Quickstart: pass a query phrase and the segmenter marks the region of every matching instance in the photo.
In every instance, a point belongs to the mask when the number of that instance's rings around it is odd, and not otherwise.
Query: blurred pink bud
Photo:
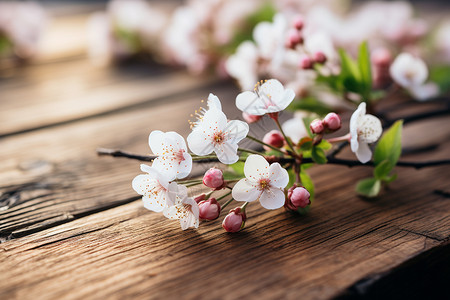
[[[312,69],[313,65],[313,62],[309,56],[305,55],[304,55],[300,58],[299,67],[306,70],[307,69]]]
[[[220,189],[224,186],[224,182],[223,173],[220,169],[214,168],[210,168],[205,174],[203,178],[203,184],[208,187],[215,189]]]
[[[392,61],[392,56],[390,51],[386,48],[377,48],[372,52],[371,56],[371,60],[375,68],[376,67],[389,67]]]
[[[204,193],[200,195],[199,195],[194,198],[194,202],[195,201],[198,203],[201,201],[206,199],[206,194]]]
[[[272,130],[265,135],[263,139],[263,142],[272,146],[279,148],[283,147],[284,143],[284,138],[280,131],[274,130]],[[270,151],[271,149],[270,147],[264,146],[263,146],[265,150]]]
[[[314,62],[321,64],[322,64],[326,62],[327,58],[323,52],[319,51],[317,52],[315,52],[313,58]]]
[[[313,121],[312,121],[310,125],[311,132],[315,134],[319,134],[323,133],[324,129],[324,125],[322,121],[322,120],[317,119]]]
[[[224,218],[222,225],[223,228],[228,232],[237,232],[241,230],[245,226],[246,216],[245,212],[242,212],[240,207],[239,207],[230,211],[228,215]]]
[[[286,44],[287,47],[293,49],[299,44],[302,44],[303,42],[303,38],[301,34],[298,30],[294,29],[290,29],[288,33]]]
[[[257,122],[258,121],[262,118],[262,116],[258,116],[249,114],[245,112],[242,113],[242,114],[245,121],[250,124],[253,123]]]
[[[341,128],[341,121],[340,116],[333,112],[328,114],[327,114],[323,120],[323,125],[330,131],[335,131]]]
[[[221,208],[220,204],[217,202],[215,198],[210,198],[210,199],[203,201],[202,201],[198,203],[199,207],[199,217],[200,219],[209,220],[214,220],[218,218],[220,214]]]
[[[293,23],[292,23],[295,29],[300,30],[302,30],[304,26],[304,18],[300,15],[296,15],[293,20]]]
[[[303,187],[296,187],[292,190],[292,192],[290,188],[288,192],[288,197],[293,206],[297,208],[299,207],[304,208],[310,204],[310,193]]]

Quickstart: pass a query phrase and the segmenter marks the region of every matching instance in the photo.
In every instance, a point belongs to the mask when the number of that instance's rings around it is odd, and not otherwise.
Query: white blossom
[[[289,181],[289,176],[287,171],[281,167],[279,163],[274,163],[270,165],[262,155],[250,155],[245,162],[244,169],[245,178],[236,183],[232,190],[232,196],[237,201],[242,201],[251,202],[257,200],[259,200],[262,206],[267,209],[276,209],[282,207],[285,202],[285,198],[284,189]]]
[[[149,145],[153,153],[158,156],[153,162],[152,167],[156,169],[160,172],[164,172],[169,179],[172,180],[176,178],[183,178],[188,176],[192,168],[192,157],[187,151],[186,144],[182,136],[175,132],[164,132],[156,130],[149,135]]]
[[[392,64],[390,68],[390,74],[394,81],[401,86],[408,89],[408,88],[420,86],[424,83],[428,76],[428,69],[424,61],[419,58],[412,55],[408,53],[400,53],[396,58]]]
[[[164,216],[170,219],[176,219],[180,221],[181,228],[184,230],[188,229],[190,227],[198,228],[199,224],[199,207],[196,201],[192,198],[188,196],[188,191],[186,186],[174,184],[170,186],[168,196],[167,202],[167,206],[163,212]]]
[[[150,210],[157,212],[162,212],[166,206],[169,192],[169,186],[173,183],[169,183],[169,180],[165,174],[157,170],[157,169],[141,163],[141,170],[148,174],[142,174],[135,177],[132,182],[132,186],[135,191],[139,194],[143,196],[142,199],[144,203],[144,207]]]
[[[215,96],[211,94],[209,98],[214,100],[208,102],[209,109],[204,111],[204,114],[199,116],[199,120],[195,123],[192,131],[189,135],[187,139],[189,147],[194,154],[202,156],[215,152],[220,162],[226,164],[236,163],[239,158],[237,154],[238,144],[241,140],[247,136],[249,129],[248,124],[242,121],[236,120],[228,121],[226,116],[219,107],[220,103],[219,99]]]
[[[257,84],[255,87],[253,92],[247,91],[240,93],[236,99],[236,107],[242,111],[252,115],[261,115],[278,112],[283,110],[293,101],[295,94],[293,90],[289,89],[284,89],[283,85],[276,79],[271,79],[261,84]]]
[[[253,42],[246,41],[240,44],[236,50],[236,53],[232,55],[227,59],[225,67],[229,75],[236,79],[240,85],[241,89],[246,90],[251,89],[258,78],[258,50]]]
[[[366,163],[371,159],[372,153],[368,145],[368,144],[376,142],[380,137],[382,133],[382,128],[380,120],[376,117],[372,115],[366,113],[366,103],[362,102],[357,109],[352,115],[350,121],[351,149],[356,155],[358,159],[361,163]]]

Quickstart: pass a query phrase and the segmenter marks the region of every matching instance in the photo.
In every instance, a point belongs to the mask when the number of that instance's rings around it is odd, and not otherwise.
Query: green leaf
[[[360,78],[360,83],[362,92],[362,96],[367,100],[369,100],[371,90],[372,86],[372,79],[371,68],[370,55],[367,42],[364,42],[359,46],[358,63]]]
[[[311,150],[313,145],[312,141],[307,141],[309,142],[305,142],[301,144],[300,149],[302,151],[306,151]]]
[[[445,93],[449,91],[450,89],[450,65],[441,65],[433,67],[430,70],[430,81],[434,82],[439,85],[440,91],[441,93]]]
[[[297,210],[300,215],[305,215],[309,213],[310,207],[311,206],[308,206],[304,208],[299,207]]]
[[[398,120],[393,124],[389,130],[385,132],[375,148],[374,157],[374,161],[375,165],[379,165],[383,160],[387,160],[393,168],[395,166],[401,154],[401,146],[402,128],[403,120]]]
[[[309,175],[304,169],[303,164],[301,170],[300,174],[300,178],[302,182],[302,185],[307,189],[310,194],[310,201],[313,202],[315,193],[314,183]]]
[[[356,190],[358,194],[368,197],[374,197],[378,195],[380,191],[381,187],[381,181],[374,178],[367,178],[358,182],[357,187],[356,185]]]
[[[332,144],[327,141],[323,139],[321,141],[316,147],[320,147],[319,148],[324,150],[325,151],[330,150],[332,148]]]
[[[316,146],[314,146],[311,152],[312,158],[316,163],[320,164],[324,164],[328,161],[327,160],[324,150]]]
[[[393,175],[389,177],[385,177],[384,180],[384,182],[389,183],[390,183],[396,180],[397,178],[397,174],[393,174]]]
[[[388,160],[383,160],[382,162],[377,165],[376,166],[374,170],[374,175],[376,179],[380,180],[384,180],[389,174],[393,168],[393,167]]]
[[[290,187],[295,183],[296,179],[295,172],[293,168],[290,168],[288,169],[289,181],[287,186]]]
[[[305,116],[307,117],[303,117],[302,119],[308,134],[311,137],[313,137],[313,135],[310,129],[310,125],[311,123],[315,118],[311,116]]]

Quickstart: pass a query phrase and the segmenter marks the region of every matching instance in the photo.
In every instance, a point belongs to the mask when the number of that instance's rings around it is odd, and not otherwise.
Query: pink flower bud
[[[274,130],[273,130],[269,132],[264,136],[263,141],[264,143],[268,144],[277,148],[280,148],[284,146],[284,138],[280,131]],[[270,147],[264,146],[263,146],[265,150],[270,151],[271,149]]]
[[[210,199],[203,201],[202,201],[198,203],[199,207],[199,217],[200,219],[209,220],[214,220],[218,218],[220,214],[221,208],[220,204],[217,202],[215,198],[210,198]]]
[[[293,206],[297,208],[299,207],[304,208],[310,204],[310,193],[303,187],[296,187],[289,193],[288,191],[288,197]]]
[[[304,26],[304,18],[300,15],[298,15],[294,17],[293,24],[294,28],[296,28],[298,30],[302,30]]]
[[[246,216],[245,212],[242,212],[240,207],[230,210],[229,214],[225,217],[223,221],[222,226],[227,232],[237,232],[241,230],[245,226]]]
[[[204,194],[199,195],[194,198],[194,202],[195,200],[198,204],[201,200],[202,201],[206,199],[206,194],[202,193]]]
[[[319,51],[317,52],[315,52],[313,58],[314,62],[321,64],[322,64],[326,62],[327,58],[323,52]]]
[[[302,44],[303,42],[303,38],[301,34],[298,30],[294,29],[290,29],[288,33],[286,43],[286,47],[293,49],[299,44]]]
[[[203,184],[208,187],[215,189],[220,189],[224,186],[224,181],[223,174],[221,170],[216,168],[210,168],[205,174],[203,178]]]
[[[324,126],[322,121],[318,119],[317,119],[313,121],[312,121],[310,125],[311,132],[315,134],[319,134],[323,133],[324,129]]]
[[[392,56],[390,51],[386,48],[377,48],[372,52],[371,57],[372,64],[373,64],[375,68],[380,67],[386,68],[389,67],[392,61]]]
[[[242,113],[242,114],[245,121],[250,124],[253,123],[257,122],[258,121],[262,118],[262,116],[258,116],[249,114],[245,112]]]
[[[335,131],[341,128],[341,121],[340,116],[333,112],[328,114],[327,114],[323,120],[323,125],[330,131]]]
[[[313,62],[309,56],[305,55],[304,55],[300,58],[299,67],[306,70],[307,69],[312,69],[313,67]]]

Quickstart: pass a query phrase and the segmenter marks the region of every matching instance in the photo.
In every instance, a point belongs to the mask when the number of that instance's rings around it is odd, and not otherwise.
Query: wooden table
[[[363,167],[323,166],[312,169],[311,174],[316,184],[316,199],[309,214],[303,217],[282,210],[266,211],[256,203],[249,206],[247,227],[239,234],[228,234],[220,226],[221,219],[202,223],[198,230],[181,231],[178,224],[143,208],[141,201],[131,187],[131,181],[139,172],[139,162],[125,159],[98,158],[95,151],[97,147],[117,148],[139,153],[148,153],[147,137],[151,130],[176,131],[187,137],[189,116],[212,91],[219,96],[229,118],[241,116],[233,104],[238,90],[232,82],[202,77],[193,77],[181,70],[149,64],[132,63],[119,68],[101,69],[92,66],[84,55],[72,55],[39,62],[25,68],[4,71],[0,84],[0,256],[0,299],[175,299],[237,299],[241,298],[288,299],[335,299],[441,297],[450,281],[450,173],[448,165],[424,169],[397,168],[399,179],[376,200],[363,200],[354,193],[355,181],[371,175],[372,169]],[[402,158],[408,161],[449,158],[450,123],[447,115],[433,120],[412,123],[404,128],[405,147],[438,144],[432,151],[407,155]],[[398,117],[412,110],[425,109],[437,104],[414,104],[398,111]],[[265,130],[271,126],[268,118],[261,126]],[[202,174],[202,166],[195,169],[194,174]],[[342,157],[353,157],[347,150]],[[261,133],[257,126],[251,129]]]

